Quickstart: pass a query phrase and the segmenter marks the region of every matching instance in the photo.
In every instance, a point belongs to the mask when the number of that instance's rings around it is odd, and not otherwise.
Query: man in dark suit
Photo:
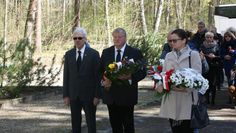
[[[96,117],[95,119],[96,111],[96,107],[99,102],[100,97],[101,93],[99,74],[99,59],[100,61],[99,53],[95,50],[86,45],[86,33],[85,29],[81,28],[76,28],[73,34],[73,38],[75,47],[70,50],[66,52],[65,57],[64,69],[63,90],[63,97],[65,105],[70,105],[71,112],[72,130],[73,133],[81,133],[81,122],[82,118],[81,113],[82,107],[86,117],[86,121],[88,128],[88,133],[96,133]]]
[[[190,41],[195,45],[194,48],[195,49],[198,51],[200,51],[200,48],[203,43],[205,39],[205,33],[207,32],[207,28],[205,27],[205,23],[203,21],[199,21],[197,25],[198,30],[197,31],[193,36],[193,37]]]
[[[103,102],[107,105],[109,113],[110,125],[111,123],[113,133],[133,133],[135,132],[134,127],[134,105],[137,104],[138,82],[143,79],[146,75],[146,71],[144,66],[144,68],[137,71],[136,73],[132,74],[123,75],[118,78],[121,80],[127,80],[129,81],[129,85],[125,84],[120,84],[111,82],[110,80],[105,77],[104,78],[102,82],[103,86],[104,86],[103,93]],[[128,45],[126,42],[126,32],[125,30],[121,28],[117,28],[112,32],[114,45],[108,48],[103,50],[101,58],[101,69],[102,73],[104,73],[106,68],[109,64],[114,62],[118,62],[122,60],[122,58],[134,59],[134,61],[140,60],[143,59],[143,55],[142,55],[141,51]]]

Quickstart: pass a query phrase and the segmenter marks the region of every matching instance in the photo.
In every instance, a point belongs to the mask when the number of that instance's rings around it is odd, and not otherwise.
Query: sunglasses
[[[82,37],[73,37],[73,40],[82,40],[84,38]]]
[[[214,37],[208,36],[205,38],[212,38]]]
[[[167,43],[171,43],[171,42],[175,43],[179,40],[183,40],[181,39],[172,39],[167,41],[169,42]]]

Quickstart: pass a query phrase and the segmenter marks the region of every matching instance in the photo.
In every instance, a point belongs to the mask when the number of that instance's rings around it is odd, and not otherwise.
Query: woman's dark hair
[[[174,32],[173,30],[171,34],[175,34],[180,37],[180,39],[184,40],[185,39],[186,39],[186,43],[187,43],[188,37],[186,32],[184,31],[186,30],[180,29],[175,29]]]
[[[224,37],[227,36],[231,37],[232,41],[234,39],[236,39],[233,33],[229,31],[227,31],[224,33]]]
[[[192,39],[193,35],[193,33],[191,31],[187,30],[185,30],[186,34],[188,38],[188,39]]]

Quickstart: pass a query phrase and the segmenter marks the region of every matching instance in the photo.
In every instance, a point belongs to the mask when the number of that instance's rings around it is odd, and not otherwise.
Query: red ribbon
[[[163,87],[167,90],[165,91],[170,91],[169,85],[168,82],[172,73],[174,72],[174,69],[171,69],[165,73],[164,80],[165,87]]]

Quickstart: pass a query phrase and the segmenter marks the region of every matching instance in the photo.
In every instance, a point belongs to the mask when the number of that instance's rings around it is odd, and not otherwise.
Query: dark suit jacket
[[[115,84],[113,82],[110,88],[109,91],[103,89],[103,102],[106,104],[111,104],[115,103],[117,105],[125,105],[123,106],[129,105],[133,105],[137,104],[138,84],[138,82],[144,78],[145,78],[146,74],[145,66],[144,68],[133,74],[132,75],[132,84],[127,86],[128,85],[125,85]],[[107,66],[111,63],[115,61],[115,59],[114,46],[108,48],[103,50],[101,58],[101,70],[103,74]],[[140,50],[133,48],[127,45],[124,52],[123,58],[126,57],[128,57],[128,59],[132,59],[133,57],[134,61],[135,61],[139,60],[143,58],[143,56]]]
[[[170,52],[172,50],[169,44],[167,43],[165,43],[163,47],[162,52],[160,56],[160,59],[165,59],[166,54]]]
[[[100,58],[99,53],[95,50],[86,46],[81,64],[80,69],[81,70],[77,71],[76,56],[76,49],[74,48],[66,52],[65,57],[64,69],[63,90],[63,97],[68,97],[74,101],[77,97],[78,98],[82,101],[92,101],[94,97],[100,98],[101,96],[101,89],[99,75],[99,62]]]

